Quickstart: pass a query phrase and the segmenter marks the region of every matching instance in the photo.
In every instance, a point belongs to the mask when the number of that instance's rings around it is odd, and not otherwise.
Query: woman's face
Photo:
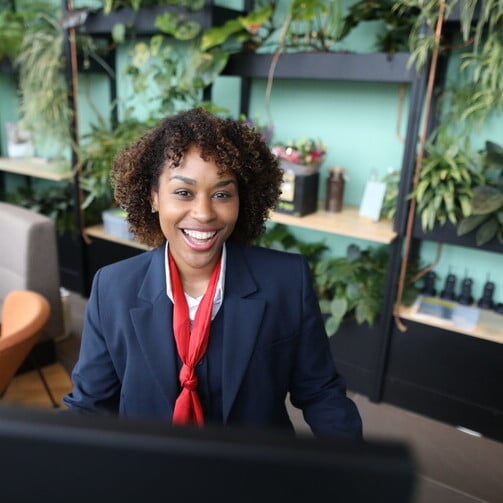
[[[200,151],[196,148],[190,148],[185,155],[181,165],[173,169],[166,166],[160,177],[158,192],[152,191],[152,204],[154,209],[158,211],[161,229],[169,244],[169,249],[182,275],[203,271],[210,274],[220,256],[223,244],[233,232],[238,217],[239,207],[239,197],[236,177],[231,173],[218,174],[218,168],[213,161],[205,161],[200,156]]]

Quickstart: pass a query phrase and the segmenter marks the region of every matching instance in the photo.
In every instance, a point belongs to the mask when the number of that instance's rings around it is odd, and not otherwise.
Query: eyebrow
[[[197,180],[193,179],[179,175],[175,175],[169,178],[169,180],[177,179],[189,185],[197,185]],[[228,179],[224,180],[220,180],[214,185],[215,189],[217,187],[222,187],[226,186],[230,184],[235,184],[237,187],[237,183],[236,180],[232,179]]]

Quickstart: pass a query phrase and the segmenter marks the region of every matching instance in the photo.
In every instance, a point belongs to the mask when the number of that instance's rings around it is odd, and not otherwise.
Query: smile
[[[183,230],[184,234],[192,239],[203,241],[211,239],[216,235],[216,231],[206,232],[191,230]]]

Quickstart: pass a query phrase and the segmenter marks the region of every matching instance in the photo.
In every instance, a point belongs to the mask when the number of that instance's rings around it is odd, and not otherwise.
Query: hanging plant
[[[24,129],[31,132],[37,144],[43,142],[50,136],[58,146],[60,150],[66,147],[70,142],[69,122],[71,118],[68,103],[68,92],[64,74],[63,39],[63,32],[59,20],[59,11],[55,10],[50,4],[46,4],[45,8],[37,12],[31,21],[25,33],[20,51],[16,59],[16,63],[19,67],[20,113],[20,126]]]
[[[499,0],[451,0],[445,2],[445,19],[447,19],[457,7],[460,17],[458,43],[461,61],[458,74],[453,77],[451,89],[444,98],[452,108],[444,117],[445,122],[465,126],[468,130],[474,125],[480,125],[492,114],[503,109],[503,86],[501,76],[501,70],[503,63],[503,39],[501,35],[503,28],[503,3]],[[434,38],[435,26],[440,14],[440,2],[436,0],[398,0],[394,9],[417,9],[418,15],[409,36],[410,64],[420,70],[425,67],[436,44]],[[441,53],[451,42],[442,38],[439,49]]]

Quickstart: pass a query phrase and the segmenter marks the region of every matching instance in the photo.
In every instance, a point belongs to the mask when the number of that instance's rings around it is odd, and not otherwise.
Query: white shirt
[[[224,285],[226,266],[226,247],[224,242],[222,253],[221,268],[213,303],[212,315],[212,319],[214,319],[223,302]],[[194,321],[196,312],[203,295],[196,298],[192,297],[185,292],[185,296],[187,300],[189,311],[189,317],[191,321]],[[168,261],[168,242],[166,242],[165,251],[165,267],[167,295],[173,303],[173,295],[171,285],[170,273]]]

